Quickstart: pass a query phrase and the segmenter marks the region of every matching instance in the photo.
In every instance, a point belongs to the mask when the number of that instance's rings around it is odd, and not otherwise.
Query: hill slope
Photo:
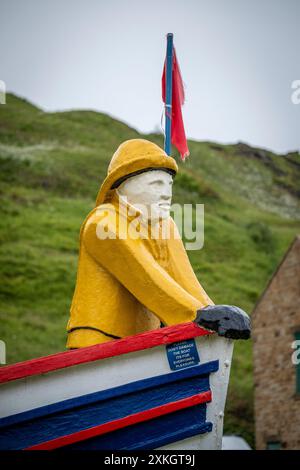
[[[8,95],[6,105],[0,107],[0,166],[1,196],[0,215],[1,267],[0,302],[1,338],[7,343],[8,363],[65,350],[65,328],[76,275],[79,230],[81,222],[92,207],[100,184],[106,173],[107,166],[113,152],[122,141],[141,136],[137,131],[104,114],[88,111],[74,111],[55,113],[46,113],[14,95]],[[179,163],[180,171],[174,182],[174,203],[205,203],[205,244],[202,250],[188,253],[199,280],[215,303],[229,303],[238,305],[250,312],[269,278],[293,238],[300,230],[299,180],[300,174],[299,154],[276,155],[268,151],[252,148],[244,144],[228,145],[190,141],[191,158],[184,164]],[[253,444],[253,424],[252,401],[253,395],[251,341],[236,343],[224,431],[241,434]],[[162,137],[158,135],[143,136],[162,145]]]

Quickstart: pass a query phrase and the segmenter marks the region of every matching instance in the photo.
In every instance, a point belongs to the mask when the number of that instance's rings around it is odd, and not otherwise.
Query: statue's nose
[[[164,185],[163,189],[161,193],[161,199],[170,201],[172,197],[172,187],[169,185]]]

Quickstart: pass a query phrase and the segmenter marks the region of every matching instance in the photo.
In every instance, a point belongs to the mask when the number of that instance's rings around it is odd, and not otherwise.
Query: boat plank
[[[189,322],[143,333],[138,335],[127,337],[119,340],[115,340],[105,343],[80,349],[63,352],[2,367],[0,370],[0,383],[3,383],[35,375],[44,374],[56,370],[102,359],[138,351],[185,340],[201,336],[212,334],[212,332],[199,327],[194,322]]]

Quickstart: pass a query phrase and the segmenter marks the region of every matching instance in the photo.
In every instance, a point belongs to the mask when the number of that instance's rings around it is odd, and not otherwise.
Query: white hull
[[[135,346],[134,338],[142,337],[146,338],[146,347],[124,353],[116,352],[110,357],[88,360],[78,364],[63,366],[53,370],[48,364],[52,361],[46,358],[40,360],[41,366],[33,361],[31,368],[35,368],[33,376],[28,362],[23,363],[27,374],[22,378],[21,367],[11,366],[0,369],[0,373],[11,367],[3,376],[10,379],[0,385],[0,423],[2,427],[2,435],[1,448],[29,448],[40,445],[44,448],[55,448],[67,445],[76,446],[79,442],[82,447],[90,439],[95,441],[97,434],[88,435],[89,429],[98,429],[98,433],[104,432],[107,439],[121,434],[120,429],[115,435],[114,430],[124,426],[128,429],[148,420],[159,419],[158,423],[163,423],[163,416],[170,415],[175,411],[165,410],[163,406],[179,406],[178,410],[182,413],[194,404],[182,405],[182,400],[198,399],[193,391],[189,394],[188,388],[183,396],[182,384],[188,384],[187,380],[194,384],[195,378],[181,380],[181,375],[204,369],[207,364],[214,364],[218,360],[218,370],[209,373],[209,387],[213,398],[206,405],[205,423],[212,423],[212,430],[177,440],[168,435],[165,424],[162,424],[162,435],[153,443],[164,439],[170,442],[155,448],[175,450],[221,449],[222,441],[224,411],[234,342],[214,335],[194,336],[200,362],[189,367],[183,367],[172,371],[168,359],[165,342],[172,343],[171,338],[167,340],[161,335],[161,331],[166,330],[166,339],[170,330],[174,331],[175,327],[160,329],[161,343],[150,347],[148,338],[158,338],[158,333],[154,332],[130,338],[129,343]],[[87,399],[97,393],[102,400],[108,400],[108,407],[115,407],[111,397],[107,398],[107,394],[118,394],[121,405],[127,399],[128,387],[133,387],[136,398],[133,404],[138,408],[140,393],[148,393],[151,402],[148,409],[137,409],[132,422],[128,410],[115,419],[111,417],[98,423],[93,422],[74,428],[74,417],[58,437],[53,431],[51,421],[53,413],[74,413],[72,403],[79,399]],[[155,382],[155,387],[169,387],[160,382],[174,380],[178,375],[178,391],[182,395],[176,396],[176,383],[172,385],[175,395],[162,404],[159,394],[153,386],[147,392],[139,392],[137,387],[144,387],[144,384]],[[36,441],[27,441],[20,437],[22,426],[37,433]],[[98,345],[92,349],[99,355],[97,351],[105,351],[106,345]],[[182,341],[193,341],[190,335],[182,334]],[[36,425],[41,419],[43,431],[36,431]],[[80,351],[83,355],[91,347],[76,351],[76,359]],[[106,430],[107,422],[113,423],[112,431]],[[72,359],[73,351],[66,354],[63,358]],[[77,403],[75,409],[81,410],[83,405]],[[65,435],[70,436],[66,441],[62,439]],[[198,379],[205,383],[201,374]],[[203,389],[202,394],[211,393]],[[45,367],[46,372],[38,373]],[[49,421],[49,434],[46,428]],[[80,410],[78,420],[82,419]],[[14,375],[21,378],[10,378]],[[130,450],[133,444],[128,443]]]

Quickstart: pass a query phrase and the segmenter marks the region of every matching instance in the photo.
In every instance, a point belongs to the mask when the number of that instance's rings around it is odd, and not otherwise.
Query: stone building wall
[[[292,362],[292,343],[295,339],[295,331],[300,332],[300,239],[298,235],[292,244],[257,304],[252,315],[253,329],[253,337],[255,406],[256,449],[265,449],[269,446],[280,446],[284,449],[300,449],[300,394],[296,392],[296,367]]]

